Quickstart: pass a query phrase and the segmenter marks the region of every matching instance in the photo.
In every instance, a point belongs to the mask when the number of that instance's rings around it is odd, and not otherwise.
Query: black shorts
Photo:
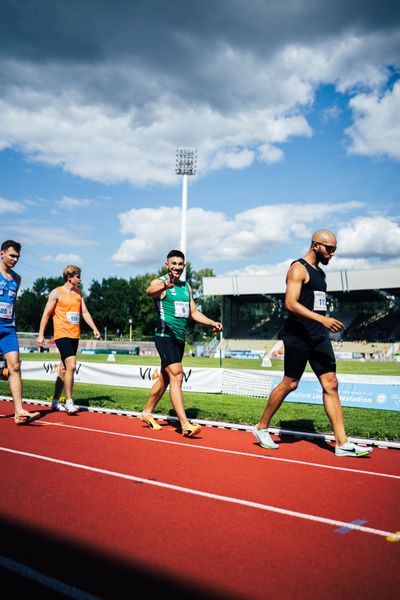
[[[181,342],[173,338],[169,337],[162,337],[155,335],[155,345],[161,359],[161,366],[164,368],[172,364],[177,363],[181,363],[183,358],[185,346],[185,342]]]
[[[298,380],[302,377],[308,360],[311,367],[317,377],[330,372],[336,372],[336,361],[331,342],[328,337],[310,338],[305,338],[292,335],[283,335],[284,349],[284,374],[289,377]]]
[[[55,342],[59,351],[61,355],[61,360],[64,362],[68,357],[72,356],[76,356],[78,349],[79,343],[79,339],[64,337],[66,338],[58,338]]]

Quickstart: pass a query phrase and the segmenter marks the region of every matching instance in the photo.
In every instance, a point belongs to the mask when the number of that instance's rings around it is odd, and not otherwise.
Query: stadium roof
[[[362,270],[347,270],[327,272],[327,292],[344,300],[361,301],[383,300],[382,292],[400,297],[400,267],[385,268]],[[257,301],[259,297],[264,299],[266,295],[279,296],[284,296],[286,287],[286,273],[277,275],[244,276],[232,275],[234,276],[207,277],[203,278],[203,292],[205,296],[240,296],[247,300]]]

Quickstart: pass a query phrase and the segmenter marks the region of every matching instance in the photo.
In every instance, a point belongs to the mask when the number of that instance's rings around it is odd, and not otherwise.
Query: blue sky
[[[291,260],[305,253],[313,230],[327,227],[338,235],[338,252],[328,269],[367,268],[400,264],[400,10],[396,2],[322,1],[229,0],[116,2],[48,0],[40,2],[5,0],[0,9],[0,238],[19,240],[23,246],[19,270],[26,288],[38,277],[58,275],[66,264],[80,264],[86,290],[91,280],[111,276],[128,277],[158,269],[169,249],[179,246],[180,232],[181,179],[174,172],[176,147],[192,146],[198,149],[198,175],[189,179],[187,256],[195,268],[212,267],[215,273],[267,274],[285,272]]]

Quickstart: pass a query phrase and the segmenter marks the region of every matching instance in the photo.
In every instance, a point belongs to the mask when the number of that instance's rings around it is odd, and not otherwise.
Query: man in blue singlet
[[[281,382],[272,390],[260,421],[253,429],[253,433],[262,447],[270,449],[279,448],[269,434],[268,428],[271,420],[288,394],[297,388],[308,361],[319,381],[322,389],[324,408],[332,426],[336,441],[335,454],[339,456],[350,456],[355,457],[366,456],[372,452],[372,448],[359,446],[349,441],[345,431],[342,409],[338,393],[338,382],[336,374],[336,362],[328,331],[337,332],[345,326],[335,318],[326,316],[326,288],[325,273],[320,269],[319,264],[327,265],[336,251],[336,237],[332,232],[320,229],[313,234],[310,247],[305,256],[293,262],[288,271],[286,285],[285,305],[289,315],[285,323],[283,338],[285,351],[284,356],[284,376]]]
[[[2,243],[0,252],[2,260],[0,264],[0,354],[3,354],[6,361],[9,375],[9,382],[11,394],[14,402],[14,407],[15,413],[14,420],[17,425],[27,424],[40,416],[40,412],[30,413],[23,409],[22,402],[22,384],[19,355],[19,346],[15,324],[15,309],[18,290],[21,282],[21,278],[13,269],[20,257],[21,245],[13,240],[8,240]]]

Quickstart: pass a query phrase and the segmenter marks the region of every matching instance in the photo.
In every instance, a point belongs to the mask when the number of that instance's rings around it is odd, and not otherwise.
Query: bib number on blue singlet
[[[13,305],[12,303],[0,302],[0,318],[8,319],[12,319],[13,317]]]

